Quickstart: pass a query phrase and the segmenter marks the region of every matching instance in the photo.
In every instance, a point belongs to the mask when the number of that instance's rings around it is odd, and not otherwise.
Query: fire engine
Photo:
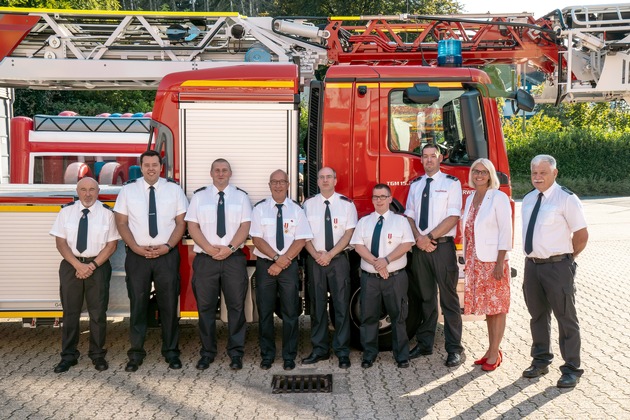
[[[337,191],[353,199],[361,216],[371,212],[371,187],[378,182],[390,185],[398,211],[406,199],[409,183],[423,174],[418,149],[428,142],[437,143],[444,153],[443,171],[461,180],[465,195],[472,191],[467,181],[470,164],[478,157],[487,157],[497,166],[502,190],[511,196],[510,173],[496,97],[510,97],[519,109],[532,109],[533,98],[521,89],[506,93],[478,66],[500,63],[516,64],[518,70],[528,63],[546,74],[545,89],[538,99],[550,102],[626,99],[630,79],[628,45],[630,5],[570,7],[535,20],[531,14],[430,16],[409,15],[314,18],[247,18],[237,14],[55,11],[0,9],[0,30],[9,31],[12,43],[0,44],[0,85],[39,88],[125,89],[158,87],[146,145],[164,154],[165,175],[179,181],[188,197],[209,182],[209,165],[218,156],[230,160],[234,174],[232,182],[248,192],[253,203],[268,195],[267,178],[274,169],[285,169],[291,180],[290,197],[298,197],[299,119],[301,92],[308,92],[308,136],[306,141],[305,190],[306,197],[317,193],[316,172],[324,165],[337,169]],[[56,268],[60,257],[47,233],[61,204],[73,199],[73,185],[9,185],[0,189],[0,225],[7,238],[0,247],[0,316],[22,318],[60,317]],[[177,246],[182,256],[180,310],[183,317],[197,315],[191,284],[192,241],[186,238]],[[97,164],[122,169],[124,162],[106,156],[134,153],[130,141],[98,150],[90,149],[78,162],[94,175]],[[120,264],[115,264],[109,315],[126,315],[127,301]],[[253,278],[247,309],[247,320],[256,320]],[[109,185],[102,192],[102,200],[114,202],[117,188]],[[412,308],[408,322],[409,331],[415,330],[418,314]],[[352,316],[358,326],[358,299],[353,295]],[[37,148],[28,127],[26,139],[32,151]],[[387,315],[383,314],[381,333],[389,334]],[[24,254],[38,256],[24,265]],[[315,77],[323,66],[327,69],[324,77]],[[437,54],[440,49],[450,50],[446,56]],[[411,292],[410,306],[417,301]],[[73,167],[70,180],[77,180]],[[58,168],[57,179],[66,168]]]

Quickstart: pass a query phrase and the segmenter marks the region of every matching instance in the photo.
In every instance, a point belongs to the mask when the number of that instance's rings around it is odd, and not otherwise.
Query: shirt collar
[[[219,191],[217,187],[213,184],[211,184],[210,187],[210,191],[213,196],[218,195]],[[233,188],[231,184],[228,184],[224,190],[223,191],[225,196],[229,195]]]
[[[321,199],[321,203],[325,203],[323,202],[327,200],[332,204],[336,199],[337,194],[335,191],[330,198],[326,198],[320,193],[319,195]]]
[[[157,182],[154,184],[153,185],[153,186],[156,190],[159,189],[159,186],[162,185],[163,181],[166,181],[161,178],[158,178]],[[141,178],[144,185],[144,189],[147,190],[152,186],[148,184],[144,178],[143,176],[142,178]]]

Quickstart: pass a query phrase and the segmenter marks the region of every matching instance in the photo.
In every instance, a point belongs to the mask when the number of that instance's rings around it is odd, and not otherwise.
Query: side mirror
[[[405,89],[405,97],[414,103],[419,104],[432,104],[439,100],[440,96],[440,92],[439,88],[434,87],[430,87],[427,83],[419,83],[413,85],[415,86]]]
[[[509,96],[514,102],[517,109],[527,111],[525,112],[530,112],[534,109],[535,105],[535,101],[532,95],[526,91],[522,89],[518,89],[517,91]]]

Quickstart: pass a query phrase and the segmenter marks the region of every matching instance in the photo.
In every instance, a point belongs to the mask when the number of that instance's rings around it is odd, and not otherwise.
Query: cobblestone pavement
[[[558,353],[548,375],[533,380],[522,378],[521,373],[529,364],[530,335],[528,317],[521,290],[523,267],[520,239],[520,216],[516,222],[516,242],[512,263],[519,273],[512,281],[512,305],[503,346],[505,361],[495,372],[485,373],[471,363],[483,353],[487,341],[485,322],[465,322],[463,340],[467,356],[466,363],[455,369],[445,368],[444,336],[438,336],[434,355],[412,361],[410,369],[397,369],[390,353],[382,353],[372,369],[360,368],[360,352],[351,352],[352,367],[347,372],[338,368],[336,359],[320,362],[313,367],[298,367],[293,373],[332,373],[335,382],[332,394],[271,394],[272,374],[285,374],[278,360],[269,372],[258,368],[257,324],[249,325],[244,368],[237,372],[229,371],[225,352],[226,328],[219,325],[219,356],[207,371],[200,372],[194,368],[199,350],[195,320],[183,320],[181,340],[183,369],[171,372],[159,355],[160,343],[159,330],[150,330],[147,341],[148,357],[136,373],[125,373],[128,321],[120,319],[109,323],[109,370],[98,373],[87,359],[87,332],[83,334],[80,345],[82,355],[79,364],[63,375],[53,373],[52,368],[59,361],[60,331],[51,327],[23,328],[21,323],[5,319],[0,322],[0,418],[7,419],[145,419],[194,418],[208,419],[343,418],[354,419],[477,418],[630,418],[630,340],[628,304],[629,282],[630,198],[584,199],[591,237],[587,248],[578,261],[577,304],[581,323],[584,376],[575,390],[560,390],[556,387],[561,359]],[[310,351],[308,318],[301,317],[299,358],[306,356]],[[553,337],[557,337],[557,327],[553,320]]]

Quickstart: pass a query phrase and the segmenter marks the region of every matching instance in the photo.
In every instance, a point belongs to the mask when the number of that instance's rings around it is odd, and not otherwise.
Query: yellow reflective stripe
[[[62,204],[54,205],[45,205],[31,204],[27,205],[21,204],[7,204],[5,205],[0,205],[0,212],[26,213],[31,212],[58,212],[61,208]],[[116,202],[109,201],[104,203],[113,208]]]
[[[27,312],[4,312],[0,311],[0,318],[60,318],[63,316],[63,312],[59,311],[49,311]]]
[[[246,16],[240,16],[238,12],[173,12],[151,11],[132,11],[110,10],[86,10],[64,9],[51,9],[29,8],[7,7],[0,7],[0,12],[26,13],[41,14],[61,14],[84,15],[90,15],[94,16],[98,15],[107,16],[115,15],[122,16],[130,15],[145,16],[173,16],[188,17],[193,16],[200,17],[204,16],[209,17],[240,17],[244,18]]]
[[[296,82],[292,80],[276,81],[246,81],[240,80],[236,81],[228,80],[189,80],[182,83],[181,86],[196,87],[233,87],[266,88],[294,88]]]
[[[348,21],[353,21],[366,20],[359,16],[331,16],[330,18],[329,16],[329,21],[337,21],[341,20]]]
[[[198,312],[196,311],[181,311],[180,313],[180,317],[189,318],[198,318]]]
[[[364,83],[360,82],[356,82],[356,84],[361,86],[365,86],[369,88],[376,88],[380,86],[382,88],[401,88],[412,87],[414,84],[414,82],[384,82],[380,83],[376,82]],[[463,88],[462,83],[458,82],[428,82],[429,86],[441,88]],[[329,88],[333,88],[344,89],[351,88],[355,85],[351,82],[339,83],[332,82],[325,85]]]

